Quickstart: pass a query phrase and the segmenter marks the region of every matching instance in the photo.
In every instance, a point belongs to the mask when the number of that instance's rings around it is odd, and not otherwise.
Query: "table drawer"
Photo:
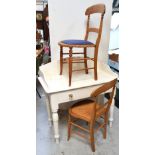
[[[51,99],[53,103],[59,103],[57,104],[65,102],[73,101],[81,99],[90,97],[91,92],[100,86],[102,85],[99,85],[97,86],[90,87],[77,89],[75,90],[71,90],[63,92],[56,93],[51,95]]]

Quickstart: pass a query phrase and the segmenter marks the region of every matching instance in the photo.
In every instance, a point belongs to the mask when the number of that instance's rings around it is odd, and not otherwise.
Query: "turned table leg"
[[[53,126],[54,130],[54,137],[57,144],[59,143],[59,136],[60,138],[59,131],[59,124],[58,119],[59,121],[58,114],[58,109],[56,110],[52,110]]]
[[[116,90],[115,88],[114,95],[112,101],[112,103],[110,107],[109,121],[109,126],[112,127],[113,119],[114,121],[113,117],[114,109],[115,101],[114,97],[115,99]]]
[[[45,95],[46,101],[46,105],[48,116],[48,120],[50,128],[52,125],[52,119],[51,110],[49,97],[46,93]]]

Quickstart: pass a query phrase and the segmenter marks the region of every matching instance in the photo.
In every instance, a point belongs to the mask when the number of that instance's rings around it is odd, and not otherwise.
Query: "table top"
[[[68,69],[68,65],[66,62],[63,66],[63,72],[61,76],[60,73],[60,64],[59,60],[55,60],[45,65],[40,66],[39,71],[39,78],[38,78],[46,93],[57,93],[63,91],[64,91],[86,87],[97,85],[107,82],[108,82],[118,77],[118,75],[112,71],[108,65],[103,63],[104,62],[98,62],[98,80],[95,81],[94,78],[94,71],[90,69],[88,74],[85,74],[85,71],[81,71],[73,72],[72,77],[72,82],[70,88],[69,85]],[[79,69],[84,67],[84,64],[74,63],[73,66],[74,69]],[[92,61],[88,61],[88,66],[93,67],[93,63]]]

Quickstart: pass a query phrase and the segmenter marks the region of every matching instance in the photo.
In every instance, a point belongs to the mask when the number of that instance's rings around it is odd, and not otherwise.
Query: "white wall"
[[[119,48],[119,27],[114,30],[111,30],[110,35],[109,49],[110,50],[116,49]]]
[[[98,59],[102,61],[107,62],[108,56],[109,39],[110,35],[110,26],[112,7],[112,0],[50,0],[48,1],[49,9],[49,26],[50,32],[51,52],[51,58],[52,60],[57,59],[59,59],[59,49],[58,42],[65,39],[84,39],[85,32],[86,28],[86,21],[87,19],[85,15],[85,10],[90,6],[99,3],[104,3],[106,6],[106,11],[103,22],[103,29],[102,36],[100,44],[99,51]],[[96,25],[97,21],[96,19],[97,17],[95,16],[92,18],[96,20],[90,23],[93,25]],[[90,40],[94,39],[94,36],[90,36]]]
[[[114,13],[112,17],[111,18],[111,29],[110,34],[109,49],[112,50],[118,48],[119,48],[119,13]]]

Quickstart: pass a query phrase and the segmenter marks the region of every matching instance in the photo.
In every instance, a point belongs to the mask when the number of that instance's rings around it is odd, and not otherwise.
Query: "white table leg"
[[[113,119],[114,121],[113,117],[114,109],[115,101],[114,97],[115,99],[116,90],[115,88],[114,96],[112,100],[112,103],[110,108],[109,121],[109,126],[112,127]]]
[[[59,136],[60,138],[59,131],[59,126],[58,122],[59,124],[58,120],[59,120],[57,111],[59,110],[54,110],[53,108],[52,113],[53,121],[54,133],[54,137],[57,144],[59,143]]]
[[[52,125],[52,117],[50,103],[49,97],[46,93],[45,95],[46,99],[46,105],[48,116],[48,120],[50,128]]]
[[[59,143],[59,136],[60,138],[59,131],[59,122],[58,111],[58,107],[59,109],[58,102],[57,104],[55,100],[53,99],[56,99],[52,97],[52,94],[49,95],[51,109],[52,113],[53,126],[54,132],[54,136],[56,143]]]

